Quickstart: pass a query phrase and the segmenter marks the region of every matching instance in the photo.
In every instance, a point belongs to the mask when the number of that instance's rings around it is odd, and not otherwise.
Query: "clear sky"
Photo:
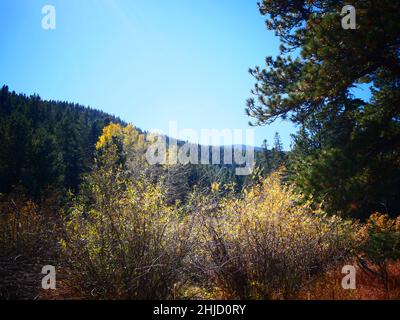
[[[244,113],[245,102],[255,81],[248,73],[248,68],[264,64],[265,55],[278,55],[279,42],[274,34],[265,28],[264,21],[257,9],[256,0],[43,0],[0,0],[0,85],[6,84],[14,91],[29,94],[37,93],[44,99],[65,100],[100,109],[115,115],[145,130],[157,128],[168,133],[168,121],[177,121],[179,129],[247,129],[249,119]],[[256,145],[260,145],[265,138],[272,144],[274,134],[277,130],[281,134],[286,150],[290,145],[290,134],[296,131],[291,123],[279,121],[273,125],[255,129]],[[57,30],[46,31],[41,28],[42,7],[47,4],[54,5],[57,11]]]

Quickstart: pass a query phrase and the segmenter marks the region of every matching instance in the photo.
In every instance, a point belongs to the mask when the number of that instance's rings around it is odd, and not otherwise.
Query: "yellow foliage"
[[[143,177],[132,182],[127,180],[120,182],[123,188],[116,192],[104,189],[104,181],[98,181],[98,186],[91,186],[93,202],[90,209],[86,208],[77,198],[65,223],[65,231],[66,237],[60,243],[67,261],[69,261],[73,281],[78,285],[82,286],[81,290],[89,293],[93,290],[106,286],[102,292],[94,291],[96,296],[103,297],[139,299],[159,299],[168,297],[173,294],[170,290],[178,281],[179,269],[188,250],[187,245],[190,229],[186,219],[179,217],[177,207],[166,205],[164,190],[161,185],[148,183]],[[80,283],[83,276],[86,283]]]
[[[367,222],[367,226],[368,228],[373,227],[377,228],[378,231],[388,230],[393,231],[400,231],[400,218],[399,216],[396,220],[394,219],[390,219],[389,215],[385,214],[377,213],[377,212],[372,214],[369,218]]]
[[[230,293],[230,298],[259,299],[271,298],[273,294],[281,294],[286,296],[294,291],[311,277],[311,274],[323,272],[329,265],[336,262],[349,254],[354,238],[352,223],[343,220],[337,216],[329,217],[318,209],[314,209],[310,203],[302,203],[299,195],[295,193],[292,187],[283,185],[280,178],[280,173],[276,173],[244,191],[242,197],[229,197],[222,199],[214,213],[208,216],[200,215],[200,229],[197,234],[203,246],[203,253],[206,257],[203,268],[212,273],[217,285],[225,291]],[[196,254],[200,257],[202,253],[200,249]]]
[[[383,214],[378,212],[371,214],[371,215],[363,226],[358,230],[357,235],[357,241],[361,244],[365,244],[370,238],[370,232],[377,234],[385,232],[396,232],[400,231],[400,216],[396,219],[391,219],[387,214]]]
[[[118,124],[110,123],[109,125],[104,127],[103,130],[102,135],[100,136],[98,141],[96,145],[96,149],[98,150],[105,147],[106,145],[112,141],[113,137],[115,137],[122,136],[123,132],[123,128]]]
[[[220,183],[214,182],[213,184],[212,182],[211,189],[212,193],[214,193],[214,194],[219,192],[220,190],[220,185],[221,187]]]
[[[101,149],[105,147],[112,142],[113,138],[117,137],[121,138],[125,145],[133,150],[136,150],[143,147],[145,143],[145,136],[139,133],[137,129],[136,129],[130,124],[124,127],[118,124],[111,123],[104,127],[101,135],[96,145],[97,150]]]

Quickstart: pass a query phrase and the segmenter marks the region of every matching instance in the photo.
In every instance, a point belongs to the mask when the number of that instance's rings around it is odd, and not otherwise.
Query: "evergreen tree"
[[[283,145],[280,136],[278,132],[275,133],[274,142],[274,146],[272,150],[271,159],[271,168],[274,172],[274,170],[278,170],[280,167],[285,165],[285,152],[284,154]]]
[[[262,168],[264,175],[270,174],[272,170],[271,161],[271,152],[269,149],[268,142],[266,138],[263,142],[262,146],[261,159],[258,160],[259,163]]]
[[[257,67],[250,71],[257,81],[252,98],[248,100],[247,113],[256,119],[255,124],[262,125],[270,123],[278,118],[290,119],[301,127],[294,149],[299,158],[295,158],[292,178],[302,192],[323,201],[332,213],[367,215],[373,210],[388,211],[394,214],[400,212],[400,167],[399,163],[400,143],[400,30],[397,25],[400,20],[400,2],[385,0],[379,2],[362,0],[353,1],[357,16],[357,30],[342,29],[341,10],[347,3],[343,1],[302,1],[264,0],[259,6],[261,14],[268,17],[267,26],[279,36],[282,44],[280,55],[275,59],[267,56],[265,69]],[[365,101],[353,95],[352,89],[363,83],[369,84],[373,99]],[[297,57],[292,57],[293,50],[301,54]]]
[[[0,193],[7,193],[18,187],[24,188],[28,195],[37,198],[44,196],[46,189],[50,188],[60,191],[71,189],[76,191],[81,181],[82,174],[89,172],[93,164],[94,152],[94,147],[104,125],[112,119],[116,123],[123,123],[119,120],[102,112],[77,105],[63,102],[41,100],[39,96],[33,95],[29,97],[10,92],[7,86],[3,86],[0,92],[0,147],[2,151],[0,155]]]

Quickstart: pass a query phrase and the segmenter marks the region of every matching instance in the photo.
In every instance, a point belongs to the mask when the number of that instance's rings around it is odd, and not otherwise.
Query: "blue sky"
[[[248,73],[248,68],[263,64],[265,56],[278,54],[279,42],[272,32],[266,30],[263,17],[258,12],[255,0],[152,0],[0,0],[0,31],[1,35],[0,84],[7,84],[11,90],[28,94],[38,93],[43,99],[65,100],[97,108],[118,116],[145,130],[157,128],[168,133],[168,121],[177,121],[180,129],[247,129],[249,118],[244,114],[245,102],[255,81]],[[256,145],[260,145],[265,138],[272,142],[275,131],[280,133],[286,149],[290,147],[290,134],[296,131],[291,123],[279,121],[273,125],[255,129]],[[54,5],[57,11],[57,29],[53,31],[44,31],[41,26],[42,15],[41,10],[45,4]]]

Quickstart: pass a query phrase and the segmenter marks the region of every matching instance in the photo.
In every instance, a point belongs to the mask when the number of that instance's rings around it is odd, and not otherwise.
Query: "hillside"
[[[0,193],[8,193],[17,188],[21,189],[33,198],[38,199],[49,189],[58,191],[62,194],[68,190],[77,191],[83,174],[89,173],[93,166],[95,151],[95,146],[105,126],[112,123],[124,126],[128,124],[119,118],[98,110],[67,102],[42,100],[38,95],[28,96],[10,91],[7,86],[3,86],[0,93],[0,145],[2,152],[0,156]],[[180,179],[184,178],[185,189],[179,197],[183,199],[196,184],[207,189],[215,180],[221,183],[236,182],[238,190],[247,182],[245,178],[235,176],[235,165],[223,165],[222,160],[220,165],[210,165],[201,167],[189,165],[176,173]],[[261,148],[256,148],[256,156],[259,160],[263,155]],[[177,140],[177,146],[182,146],[185,142]],[[245,146],[234,146],[233,148],[241,149]],[[223,146],[220,154],[223,160]],[[171,142],[170,138],[166,136],[167,142]],[[175,184],[183,184],[181,180]],[[136,129],[142,134],[142,129]]]
[[[119,118],[112,116],[101,111],[66,102],[56,101],[44,101],[38,95],[28,96],[9,91],[8,86],[3,86],[0,92],[0,147],[2,151],[0,155],[0,193],[6,193],[17,187],[25,189],[31,196],[38,197],[45,188],[60,188],[77,190],[82,174],[89,171],[93,164],[94,147],[105,125],[111,122],[115,123],[124,124]]]

